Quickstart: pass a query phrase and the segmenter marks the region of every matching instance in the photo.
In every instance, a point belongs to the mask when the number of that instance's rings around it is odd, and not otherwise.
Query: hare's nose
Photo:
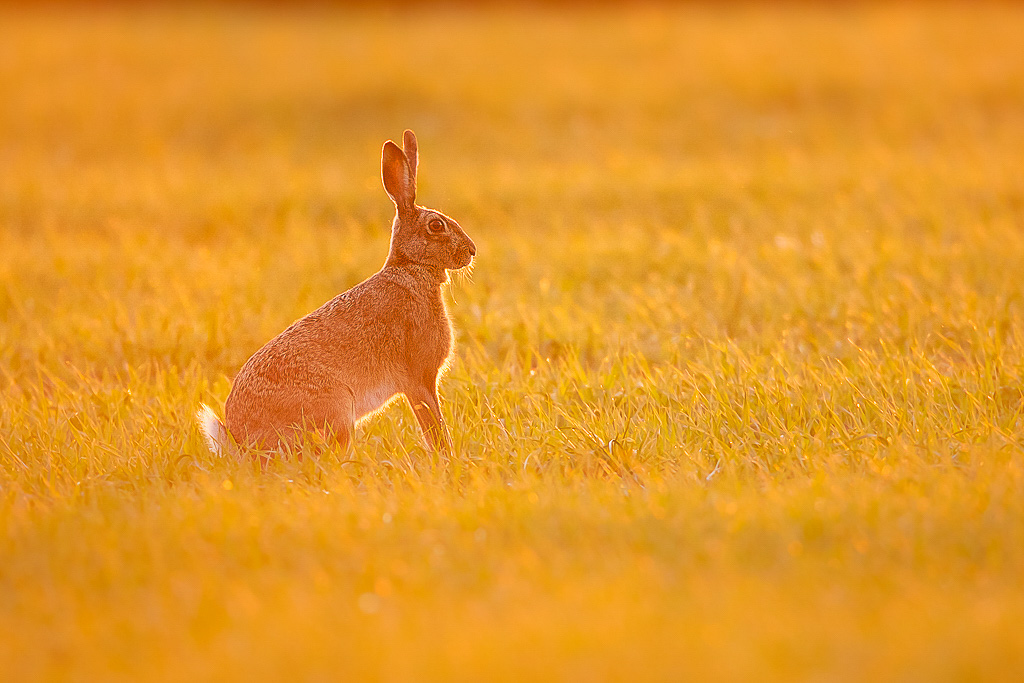
[[[471,256],[475,256],[477,252],[477,250],[474,242],[470,241],[469,244],[469,251]]]

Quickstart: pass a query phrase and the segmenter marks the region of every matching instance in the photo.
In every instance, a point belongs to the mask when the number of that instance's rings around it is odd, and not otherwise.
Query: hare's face
[[[476,253],[475,244],[455,221],[436,210],[424,208],[415,204],[416,192],[416,177],[419,156],[416,136],[408,129],[403,136],[404,150],[391,141],[387,141],[382,148],[382,179],[385,190],[396,206],[396,217],[393,226],[390,260],[395,259],[446,270],[457,270],[469,265]]]
[[[400,255],[413,262],[453,270],[464,268],[470,264],[476,253],[476,246],[457,222],[438,211],[417,206],[409,214],[399,217],[396,222],[394,236],[394,246]]]

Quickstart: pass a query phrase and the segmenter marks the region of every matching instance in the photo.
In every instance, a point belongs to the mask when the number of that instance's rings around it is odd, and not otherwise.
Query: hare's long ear
[[[404,152],[393,142],[389,140],[384,144],[382,152],[382,178],[385,189],[400,211],[410,210],[414,205],[415,199],[415,179],[408,160]]]
[[[417,176],[418,168],[418,146],[416,136],[412,130],[405,130],[403,138],[403,148],[413,175],[414,183]]]

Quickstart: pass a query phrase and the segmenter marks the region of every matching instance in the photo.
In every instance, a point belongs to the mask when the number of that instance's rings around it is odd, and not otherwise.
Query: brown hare
[[[396,206],[387,261],[377,273],[292,324],[253,355],[237,374],[225,406],[225,424],[204,404],[196,415],[212,451],[222,453],[233,441],[254,450],[269,451],[292,443],[308,430],[344,445],[350,443],[355,423],[387,406],[399,393],[407,396],[427,442],[437,452],[451,449],[450,438],[441,413],[437,385],[452,352],[453,331],[442,290],[449,280],[448,271],[469,267],[476,253],[476,246],[455,220],[437,211],[415,205],[418,154],[416,137],[410,129],[404,132],[404,150],[389,140],[382,149],[382,178],[385,189]]]

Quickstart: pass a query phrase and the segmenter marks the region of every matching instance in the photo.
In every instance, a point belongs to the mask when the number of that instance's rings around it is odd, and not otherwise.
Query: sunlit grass
[[[1024,113],[1023,12],[1014,8],[848,8],[832,13],[798,5],[778,12],[738,9],[383,15],[264,12],[115,15],[7,14],[0,21],[0,678],[407,680],[637,679],[1011,680],[1024,666]],[[221,409],[233,375],[251,352],[295,319],[374,272],[386,256],[390,205],[379,182],[380,144],[413,127],[421,140],[421,201],[455,216],[480,247],[472,279],[455,279],[451,295],[460,348],[441,392],[457,455],[439,461],[424,451],[410,410],[397,404],[359,433],[353,451],[259,467],[213,458],[191,419],[201,401]]]

